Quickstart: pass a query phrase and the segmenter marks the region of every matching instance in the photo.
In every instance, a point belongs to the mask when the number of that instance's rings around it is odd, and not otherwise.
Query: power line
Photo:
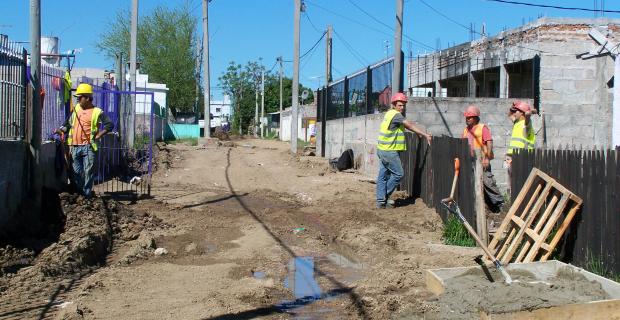
[[[469,31],[481,36],[486,36],[486,35],[476,31],[469,27],[464,25],[461,23],[453,19],[439,11],[423,0],[417,0],[439,15]],[[530,50],[542,53],[550,53],[542,50],[536,49],[535,49],[523,46],[516,44],[513,45],[517,47],[528,50]],[[489,0],[487,1],[491,1],[493,0]]]
[[[326,30],[322,35],[311,48],[299,57],[299,59],[301,59],[303,58],[316,47],[325,36],[327,32]]]
[[[394,28],[383,22],[379,19],[375,17],[362,8],[354,2],[351,0],[349,0],[349,2],[366,15],[375,21],[386,27],[392,31],[394,31]],[[436,49],[429,45],[414,39],[403,33],[403,36],[412,42],[416,43],[421,46],[429,49],[434,51]]]
[[[301,59],[306,56],[309,52],[313,50],[325,36],[327,32],[328,31],[324,31],[321,37],[317,40],[315,44],[303,54],[298,58]],[[289,63],[293,61],[289,60],[283,60],[281,61]]]
[[[357,52],[334,28],[334,33],[343,43],[348,50],[353,56],[355,58],[363,65],[368,65],[369,63],[364,59],[362,55]]]
[[[381,30],[373,27],[358,21],[350,18],[337,12],[331,10],[317,4],[311,3],[306,0],[305,3],[323,10],[341,18],[374,31],[391,37],[394,35]],[[431,46],[411,38],[407,35],[403,35],[408,39],[422,47],[424,47],[434,51],[436,49]],[[389,27],[393,32],[394,28]]]
[[[314,30],[318,32],[316,33],[321,33],[322,31],[317,28],[311,20],[307,12],[304,12],[304,15],[310,24],[314,29]]]
[[[488,0],[486,1],[493,2],[520,5],[527,6],[545,8],[564,10],[581,11],[593,12],[616,13],[620,13],[620,10],[615,10],[593,9],[577,7],[569,7],[550,5],[539,4],[523,2],[516,1],[500,0]]]

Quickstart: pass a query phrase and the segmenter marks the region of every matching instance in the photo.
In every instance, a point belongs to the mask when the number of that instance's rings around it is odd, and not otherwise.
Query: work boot
[[[376,205],[377,210],[378,209],[386,209],[386,204],[378,203]]]

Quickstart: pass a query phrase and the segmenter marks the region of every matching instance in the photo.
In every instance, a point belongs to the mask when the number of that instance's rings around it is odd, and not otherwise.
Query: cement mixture
[[[557,275],[545,281],[540,281],[530,272],[523,270],[514,270],[509,272],[513,280],[518,280],[509,285],[504,282],[502,276],[493,268],[487,276],[481,269],[476,269],[446,281],[446,291],[437,300],[438,310],[437,319],[478,319],[481,311],[489,313],[502,313],[543,308],[574,303],[582,303],[608,299],[609,295],[604,291],[599,283],[587,279],[582,275],[568,268],[562,268]],[[494,282],[489,281],[488,275],[490,275]]]

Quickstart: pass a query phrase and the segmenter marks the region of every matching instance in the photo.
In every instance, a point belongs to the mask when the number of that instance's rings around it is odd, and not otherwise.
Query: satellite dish
[[[304,90],[301,95],[302,100],[306,100],[308,98],[309,94],[310,93],[306,90]]]

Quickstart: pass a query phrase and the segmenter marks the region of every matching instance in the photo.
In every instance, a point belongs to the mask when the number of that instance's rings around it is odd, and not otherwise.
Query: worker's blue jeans
[[[90,145],[81,145],[77,146],[72,146],[71,154],[73,162],[74,179],[78,191],[85,196],[90,197],[94,180],[93,171],[93,167],[95,159],[95,152]]]
[[[404,174],[404,172],[398,151],[389,151],[377,150],[377,155],[379,159],[379,171],[376,183],[376,198],[377,206],[385,206],[389,197],[395,190],[400,183],[400,181]]]

